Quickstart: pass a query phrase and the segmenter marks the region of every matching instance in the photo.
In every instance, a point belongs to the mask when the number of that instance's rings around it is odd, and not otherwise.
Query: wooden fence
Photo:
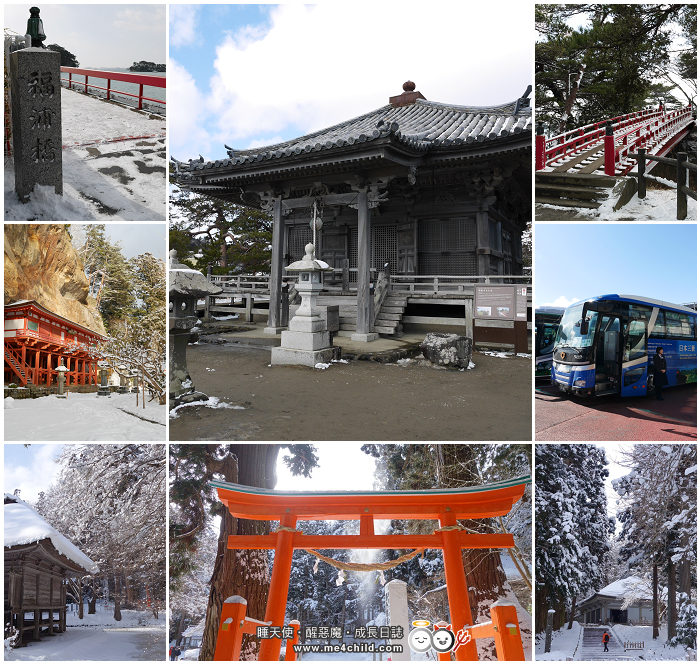
[[[697,192],[689,188],[688,181],[688,177],[689,171],[694,171],[697,175],[697,165],[689,163],[687,153],[682,152],[678,152],[676,159],[654,156],[647,156],[643,147],[636,154],[638,169],[637,168],[638,184],[638,196],[641,200],[646,197],[646,181],[650,178],[645,172],[647,162],[656,162],[671,165],[676,165],[677,169],[677,178],[676,182],[677,198],[677,220],[685,220],[687,217],[687,198],[688,196],[697,201]]]

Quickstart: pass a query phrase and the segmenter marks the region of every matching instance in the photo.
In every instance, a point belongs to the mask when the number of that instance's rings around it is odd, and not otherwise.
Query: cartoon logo
[[[414,629],[410,632],[408,640],[409,646],[413,651],[420,653],[425,653],[431,646],[437,653],[447,653],[471,641],[471,633],[467,630],[459,630],[456,636],[452,630],[452,626],[443,621],[434,624],[434,630],[430,631],[430,622],[426,620],[417,620],[412,622]]]

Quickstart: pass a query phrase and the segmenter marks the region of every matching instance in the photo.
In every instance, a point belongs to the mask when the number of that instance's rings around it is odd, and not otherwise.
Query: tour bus
[[[553,349],[552,384],[563,391],[585,397],[619,394],[623,396],[637,396],[647,394],[653,386],[653,358],[657,347],[662,346],[667,363],[667,375],[670,386],[697,382],[697,356],[696,311],[684,306],[638,296],[610,294],[587,299],[574,304],[567,308],[560,323]]]
[[[534,335],[535,355],[535,382],[549,382],[551,375],[552,353],[559,324],[564,313],[563,308],[545,306],[535,310],[535,331]]]

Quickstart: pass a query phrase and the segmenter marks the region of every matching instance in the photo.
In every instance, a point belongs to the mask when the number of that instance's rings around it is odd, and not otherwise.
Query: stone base
[[[129,391],[127,387],[125,386],[119,386],[117,389],[117,393],[121,394],[125,394],[129,393]]]
[[[330,363],[337,354],[337,348],[330,347],[314,351],[310,351],[278,347],[274,347],[272,351],[271,361],[272,365],[303,365],[313,367],[318,363]]]
[[[97,395],[103,397],[110,397],[111,395],[109,388],[106,388],[102,389],[98,390]]]
[[[379,338],[379,333],[353,333],[351,337],[351,341],[366,342],[370,342],[375,340]]]
[[[286,327],[272,327],[268,326],[264,328],[263,333],[268,334],[274,335],[278,335],[285,331],[289,329]]]
[[[330,347],[330,335],[328,331],[320,332],[299,332],[290,330],[282,333],[281,338],[281,347],[287,349],[311,351],[316,351],[325,349]]]

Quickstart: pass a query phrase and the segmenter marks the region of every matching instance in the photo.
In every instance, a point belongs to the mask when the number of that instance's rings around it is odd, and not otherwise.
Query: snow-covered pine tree
[[[604,481],[608,474],[605,451],[591,444],[537,444],[535,450],[535,553],[536,595],[535,628],[538,634],[545,629],[548,609],[555,610],[555,629],[564,623],[566,614],[574,611],[577,599],[586,596],[590,590],[601,586],[605,556],[609,549],[613,523],[607,516]]]
[[[636,444],[621,457],[621,464],[630,468],[630,473],[614,481],[613,486],[620,497],[621,508],[617,515],[622,524],[620,539],[622,543],[620,554],[630,570],[647,577],[650,573],[653,584],[654,616],[654,640],[659,636],[660,569],[668,587],[668,640],[674,638],[676,621],[676,593],[680,591],[690,596],[693,567],[697,565],[697,445]]]

